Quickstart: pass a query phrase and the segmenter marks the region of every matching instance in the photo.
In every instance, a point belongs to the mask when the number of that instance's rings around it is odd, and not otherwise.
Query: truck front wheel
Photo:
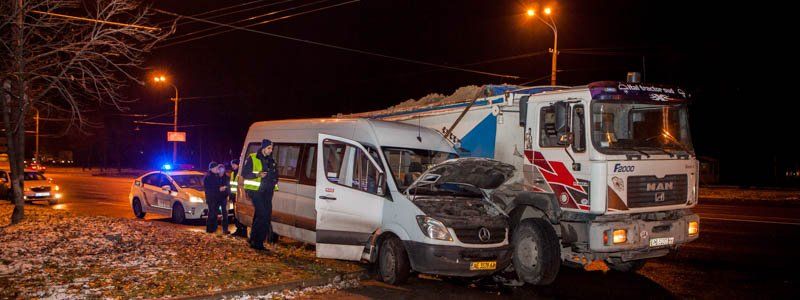
[[[559,271],[561,260],[559,241],[555,231],[550,223],[542,219],[535,218],[522,220],[515,230],[512,237],[513,251],[513,262],[518,278],[525,282],[534,285],[548,285],[554,281]]]

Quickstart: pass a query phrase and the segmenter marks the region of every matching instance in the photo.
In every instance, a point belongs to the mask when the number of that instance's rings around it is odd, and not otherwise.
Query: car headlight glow
[[[453,240],[450,234],[445,225],[441,222],[433,218],[421,215],[415,217],[422,231],[427,237],[438,240],[449,241]]]
[[[190,202],[195,203],[204,203],[204,199],[200,197],[192,196],[190,196],[189,199]]]
[[[52,188],[56,191],[59,191],[60,189],[61,188],[57,185],[56,185]]]

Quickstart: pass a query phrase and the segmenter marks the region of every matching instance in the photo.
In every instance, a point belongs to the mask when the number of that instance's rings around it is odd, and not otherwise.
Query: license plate
[[[48,192],[42,192],[40,193],[35,193],[35,196],[38,197],[50,196],[50,193]]]
[[[482,262],[472,262],[470,265],[470,270],[492,270],[496,269],[496,261],[484,261]]]
[[[674,237],[665,237],[663,238],[656,238],[650,239],[649,243],[650,247],[656,247],[670,245],[674,244]]]

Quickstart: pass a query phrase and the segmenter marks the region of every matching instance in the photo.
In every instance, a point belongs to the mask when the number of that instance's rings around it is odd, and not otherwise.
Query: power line
[[[418,60],[399,57],[373,52],[320,42],[267,32],[251,29],[246,27],[231,25],[214,21],[183,15],[159,9],[154,10],[165,14],[192,19],[197,21],[231,28],[236,30],[240,30],[277,38],[323,47],[335,49],[342,51],[366,55],[404,62],[416,64],[436,67],[465,72],[490,76],[503,78],[516,79],[520,79],[518,76],[487,72],[432,63]],[[350,4],[361,0],[352,0],[338,5]]]
[[[200,17],[209,14],[220,11],[222,11],[239,7],[249,5],[254,3],[266,1],[264,0],[254,0],[256,1],[252,1],[238,4],[230,6],[220,8],[204,12],[192,15],[192,16],[196,17]],[[173,22],[175,20],[166,20],[168,21],[164,21],[157,23],[160,25],[167,23]],[[287,0],[290,1],[294,1],[292,0]],[[191,21],[189,22],[193,22],[195,21]]]
[[[242,23],[260,18],[277,14],[313,5],[330,1],[331,0],[321,0],[314,2],[308,3],[297,6],[275,11],[235,21],[228,24],[237,24]],[[194,31],[176,36],[168,38],[168,40],[174,40],[193,35],[213,30],[220,28],[225,26],[214,26],[212,27],[206,28]]]
[[[328,6],[293,14],[259,22],[244,26],[240,26],[243,28],[247,28],[274,22],[294,17],[328,9],[349,4],[360,1],[361,0],[354,0],[350,1]],[[237,30],[236,28],[230,29],[216,32],[196,37],[178,41],[173,42],[162,45],[154,47],[157,49],[171,46],[184,43],[201,39],[214,36],[225,33],[231,32]],[[235,27],[232,23],[216,27],[216,28],[223,27]]]
[[[125,27],[129,27],[151,31],[155,31],[160,30],[159,28],[132,24],[95,19],[83,17],[67,15],[49,12],[40,11],[36,10],[31,10],[32,13],[51,16],[74,20],[90,22],[96,23],[113,25],[118,26]]]

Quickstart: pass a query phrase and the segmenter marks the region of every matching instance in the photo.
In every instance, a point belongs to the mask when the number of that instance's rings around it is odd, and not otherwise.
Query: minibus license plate
[[[50,193],[48,192],[41,192],[39,193],[35,193],[35,196],[38,197],[50,196]]]
[[[666,237],[662,238],[654,238],[649,240],[650,247],[656,247],[670,245],[674,244],[674,237]]]
[[[496,261],[483,261],[481,262],[472,262],[470,266],[470,270],[492,270],[496,269]]]

